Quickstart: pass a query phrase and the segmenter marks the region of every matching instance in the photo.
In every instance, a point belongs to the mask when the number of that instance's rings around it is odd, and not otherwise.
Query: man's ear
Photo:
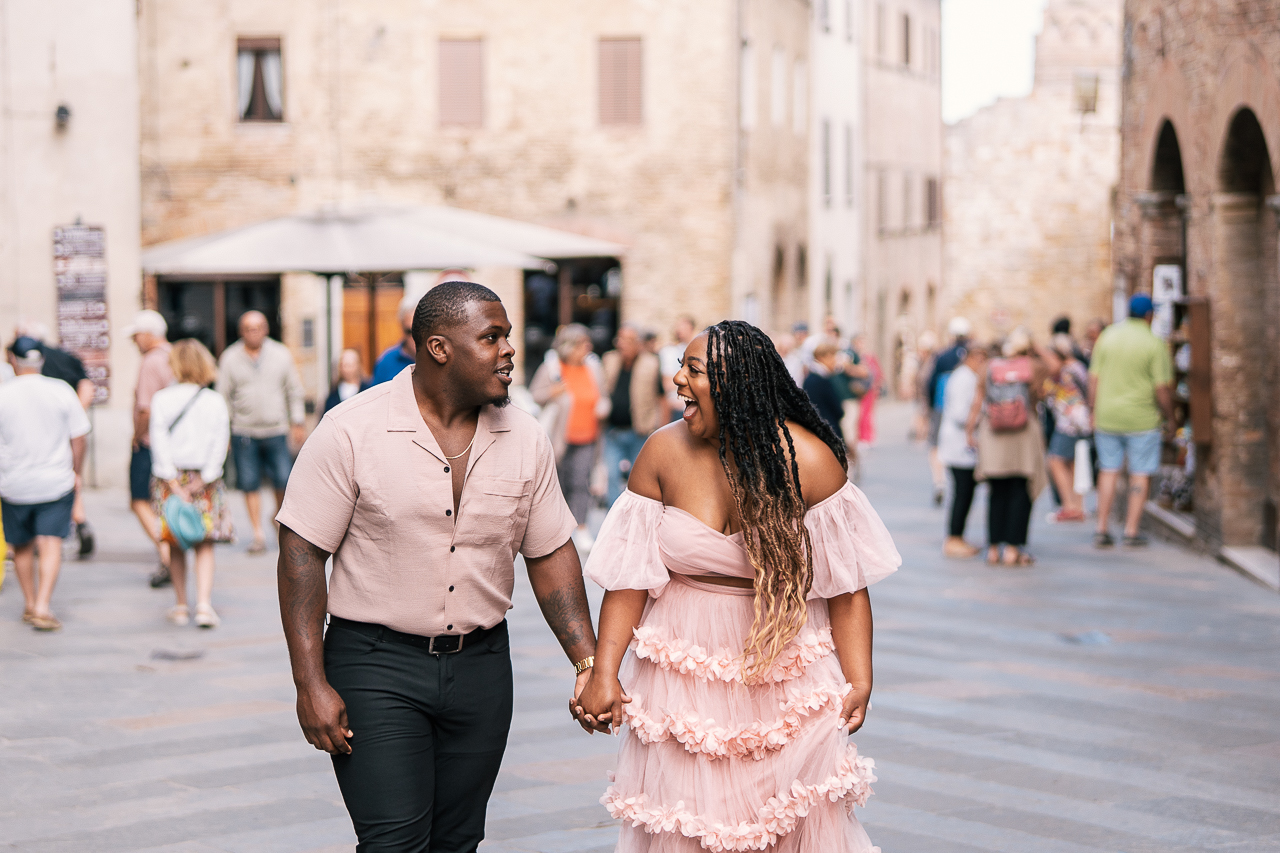
[[[452,351],[452,347],[447,338],[441,335],[434,335],[427,338],[425,343],[427,352],[432,359],[438,364],[442,366],[447,363]]]

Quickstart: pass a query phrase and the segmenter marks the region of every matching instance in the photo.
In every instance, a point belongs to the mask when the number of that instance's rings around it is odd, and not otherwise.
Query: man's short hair
[[[412,335],[416,345],[422,348],[427,338],[466,320],[468,306],[475,302],[501,302],[497,294],[485,286],[471,282],[448,281],[433,287],[418,302],[412,325]]]

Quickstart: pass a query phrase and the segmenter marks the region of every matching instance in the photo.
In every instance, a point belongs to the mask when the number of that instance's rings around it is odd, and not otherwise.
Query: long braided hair
[[[708,379],[719,426],[719,457],[730,485],[744,532],[744,540],[755,571],[755,619],[744,650],[747,681],[755,680],[772,665],[788,642],[795,638],[807,620],[806,598],[813,580],[812,544],[804,520],[807,507],[802,495],[794,442],[786,423],[789,419],[812,432],[827,444],[847,471],[848,463],[843,442],[815,410],[807,395],[797,386],[769,337],[756,327],[740,320],[726,320],[708,328]]]

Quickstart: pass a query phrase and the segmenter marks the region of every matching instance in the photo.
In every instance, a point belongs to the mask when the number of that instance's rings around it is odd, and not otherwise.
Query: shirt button
[[[443,470],[444,470],[444,473],[450,473],[450,468],[446,466]]]
[[[450,592],[453,592],[455,588],[452,584],[448,589],[449,589]]]
[[[453,625],[452,624],[448,624],[450,625],[447,625],[447,630],[451,630],[453,629]]]
[[[446,510],[445,516],[451,516],[452,514],[452,510]]]
[[[449,550],[450,550],[450,553],[452,553],[456,551],[456,546],[451,546]]]

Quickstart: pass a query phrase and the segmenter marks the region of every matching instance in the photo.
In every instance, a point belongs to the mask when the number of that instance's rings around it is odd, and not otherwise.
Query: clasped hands
[[[607,676],[593,667],[578,675],[575,684],[574,696],[569,702],[570,715],[589,733],[612,733],[621,727],[623,720],[623,705],[632,701],[624,692],[616,676]]]

